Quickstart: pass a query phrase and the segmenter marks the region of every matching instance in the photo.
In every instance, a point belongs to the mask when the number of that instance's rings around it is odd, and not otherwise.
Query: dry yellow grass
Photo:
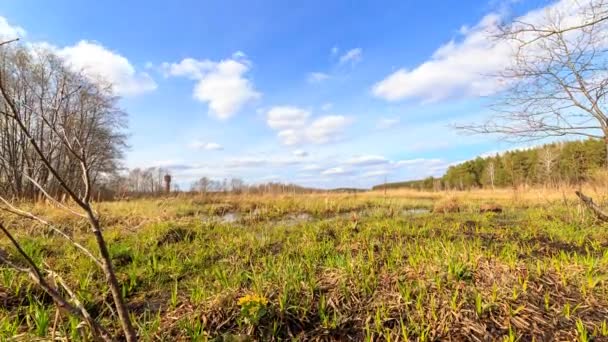
[[[574,340],[586,333],[599,341],[608,337],[608,256],[605,252],[608,242],[605,227],[581,206],[571,188],[560,189],[480,190],[461,192],[429,192],[398,190],[357,193],[320,193],[305,195],[187,195],[97,203],[110,251],[142,340],[195,340],[241,338],[263,341],[296,340],[506,340]],[[58,236],[46,235],[40,226],[2,214],[4,220],[37,258],[53,266],[79,292],[84,303],[99,313],[101,321],[111,319],[100,278],[95,275],[95,266]],[[0,319],[0,341],[18,334],[27,340],[49,337],[55,307],[22,275],[0,268]],[[43,204],[36,204],[34,210],[65,228],[77,240],[89,247],[85,223],[58,208]],[[63,316],[55,336],[78,341],[78,330]],[[455,203],[460,212],[434,214],[426,212],[437,203]],[[604,198],[599,187],[587,186],[583,190],[597,201]],[[506,209],[501,213],[482,213],[479,209],[494,203]],[[241,298],[259,298],[250,306]]]
[[[591,183],[581,187],[566,186],[554,187],[522,187],[514,189],[477,189],[466,191],[441,191],[437,192],[429,191],[421,191],[410,189],[401,189],[387,190],[386,198],[426,198],[437,199],[450,197],[455,198],[464,202],[473,202],[477,203],[487,201],[494,201],[503,204],[549,204],[554,202],[568,200],[578,200],[574,192],[579,189],[591,196],[599,202],[605,202],[608,198],[608,186],[597,183]],[[369,191],[362,196],[377,197],[381,197],[385,195],[382,191]]]

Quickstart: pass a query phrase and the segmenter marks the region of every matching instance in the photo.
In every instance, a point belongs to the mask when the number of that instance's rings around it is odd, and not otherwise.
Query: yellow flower
[[[249,294],[239,298],[238,303],[241,306],[245,306],[253,304],[256,304],[260,306],[264,306],[268,304],[268,299],[263,296],[262,296],[255,294]]]

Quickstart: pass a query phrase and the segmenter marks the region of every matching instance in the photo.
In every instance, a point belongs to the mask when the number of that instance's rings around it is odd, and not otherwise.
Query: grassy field
[[[439,340],[506,341],[608,341],[608,226],[597,221],[574,199],[572,191],[510,190],[451,193],[428,193],[395,190],[387,193],[331,194],[284,196],[221,196],[181,197],[101,203],[97,205],[123,289],[142,340],[244,341],[297,340],[435,341]],[[22,275],[0,267],[0,340],[66,339],[83,341],[77,321],[56,313],[48,298]],[[39,263],[45,262],[62,275],[94,315],[110,317],[109,294],[95,265],[62,239],[47,233],[42,227],[7,215],[1,218]],[[78,240],[91,247],[95,244],[86,235],[87,224],[59,210],[39,205],[31,209],[60,224]],[[490,203],[502,206],[502,213],[483,213],[478,209]],[[588,193],[604,204],[606,199],[592,188]],[[8,247],[8,240],[1,238],[0,244]],[[429,210],[447,208],[440,213]]]

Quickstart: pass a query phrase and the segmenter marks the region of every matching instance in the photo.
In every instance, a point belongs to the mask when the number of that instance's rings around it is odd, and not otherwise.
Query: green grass
[[[431,208],[436,198],[415,198],[372,196],[312,196],[286,197],[243,197],[185,198],[108,203],[99,205],[106,236],[124,291],[142,340],[242,340],[248,337],[257,340],[421,340],[488,338],[495,340],[600,340],[608,336],[608,230],[578,208],[560,203],[532,206],[506,203],[503,214],[482,214],[475,211],[476,203],[468,203],[459,214],[407,214],[406,208]],[[112,316],[107,289],[95,265],[57,236],[42,235],[29,223],[12,220],[13,230],[37,262],[46,261],[69,282],[92,313],[103,321]],[[0,311],[0,341],[15,335],[35,337],[51,335],[55,311],[49,299],[22,276],[10,270],[0,269]],[[75,238],[89,246],[95,246],[76,220],[48,208],[35,209],[73,229]],[[78,323],[62,315],[54,335],[79,340]],[[229,212],[239,216],[235,222],[226,223],[217,217]],[[307,219],[293,218],[307,212]]]

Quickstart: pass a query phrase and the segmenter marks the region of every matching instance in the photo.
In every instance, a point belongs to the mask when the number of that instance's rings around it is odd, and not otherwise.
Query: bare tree
[[[496,114],[484,123],[459,127],[474,133],[497,133],[511,139],[524,140],[540,139],[549,137],[578,136],[597,138],[605,140],[608,161],[608,114],[606,106],[606,95],[608,91],[608,0],[590,0],[583,2],[574,1],[567,6],[553,6],[541,16],[537,16],[529,22],[516,21],[502,28],[497,36],[497,43],[511,46],[513,53],[513,62],[499,76],[505,88],[494,107]]]
[[[240,194],[244,189],[245,188],[245,184],[244,181],[238,178],[231,178],[230,183],[230,190],[234,193]]]
[[[207,177],[202,177],[192,185],[192,190],[200,192],[201,194],[205,194],[209,191],[211,190],[211,183],[212,181]]]
[[[38,194],[62,209],[87,220],[99,253],[93,253],[75,241],[58,227],[41,217],[19,208],[16,199],[20,195],[24,195],[23,189],[16,189],[11,198],[0,195],[0,209],[27,219],[35,220],[57,233],[75,246],[94,262],[101,269],[111,293],[121,326],[127,341],[135,341],[137,337],[115,273],[98,215],[91,204],[93,189],[99,176],[114,169],[121,152],[123,135],[120,131],[122,112],[116,108],[116,100],[108,88],[92,82],[80,74],[69,71],[57,57],[47,52],[37,52],[21,47],[2,46],[0,50],[0,129],[7,145],[9,151],[2,149],[2,165],[0,172],[6,172],[6,177],[17,176]],[[1,231],[9,238],[15,249],[27,262],[27,266],[21,266],[8,257],[2,257],[0,263],[28,274],[33,281],[52,297],[59,308],[84,320],[90,327],[94,337],[109,341],[113,339],[88,313],[76,296],[58,274],[46,266],[42,268],[33,262],[6,228],[0,224]],[[45,273],[57,280],[62,287],[62,292],[46,280]],[[61,199],[64,195],[71,201],[65,204]]]
[[[488,164],[487,168],[487,172],[493,191],[495,188],[495,165],[493,161],[490,161]]]
[[[546,183],[553,184],[553,169],[556,162],[557,162],[558,154],[552,146],[546,146],[539,151],[539,160],[545,185]]]
[[[86,166],[92,185],[105,174],[114,172],[118,167],[126,137],[121,131],[124,126],[124,115],[116,106],[116,98],[108,94],[108,89],[88,82],[80,75],[69,72],[57,57],[44,51],[34,52],[23,49],[3,49],[1,66],[3,70],[6,95],[11,98],[19,116],[19,121],[8,115],[0,115],[0,190],[11,197],[26,198],[42,197],[41,187],[54,197],[66,194],[58,181],[49,171],[33,146],[33,142],[56,171],[64,176],[64,181],[78,193],[86,192],[84,180],[81,176],[80,150],[86,151]],[[0,101],[0,110],[9,114],[11,110],[8,101]],[[20,122],[27,128],[27,132],[22,129]]]

